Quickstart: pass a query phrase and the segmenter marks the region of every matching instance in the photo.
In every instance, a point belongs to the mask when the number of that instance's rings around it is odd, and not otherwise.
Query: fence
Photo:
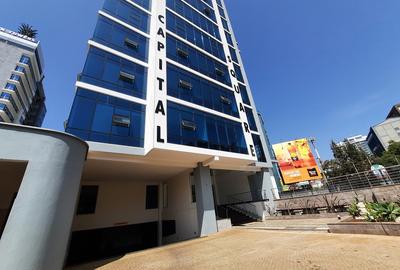
[[[322,188],[316,189],[312,189],[311,187],[307,189],[289,191],[279,192],[279,195],[281,199],[295,198],[298,197],[318,195],[331,193],[336,192],[350,191],[371,188],[380,186],[400,184],[400,165],[389,167],[379,170],[373,170],[357,173],[337,177],[333,177],[326,179]]]

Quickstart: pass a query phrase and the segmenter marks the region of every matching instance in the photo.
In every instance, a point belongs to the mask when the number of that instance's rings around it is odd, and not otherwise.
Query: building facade
[[[385,151],[387,151],[389,146],[390,142],[400,142],[400,117],[390,117],[384,121],[372,127],[371,128],[367,138],[368,145],[374,154],[381,155]]]
[[[41,127],[46,113],[45,96],[42,82],[44,78],[43,69],[43,58],[39,41],[0,27],[0,59],[1,63],[0,68],[0,122],[13,123]]]
[[[68,262],[73,263],[120,254],[126,252],[208,235],[219,231],[229,217],[234,224],[238,216],[251,219],[261,219],[274,212],[272,189],[276,187],[266,138],[254,101],[230,21],[223,0],[105,0],[103,8],[98,12],[98,20],[93,36],[89,41],[86,63],[76,82],[76,93],[65,131],[89,142],[89,154],[83,170],[80,195],[73,224]]]
[[[346,138],[344,141],[338,143],[338,146],[342,146],[347,142],[354,145],[359,149],[365,152],[366,154],[371,155],[373,154],[371,150],[368,145],[367,138],[367,136],[363,135],[359,135],[355,136]]]

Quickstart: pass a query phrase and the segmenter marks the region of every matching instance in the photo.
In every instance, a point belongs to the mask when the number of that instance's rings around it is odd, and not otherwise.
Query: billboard
[[[283,181],[286,184],[291,184],[306,181],[314,180],[318,180],[322,179],[321,173],[310,147],[307,139],[301,139],[273,145],[273,149],[277,158],[282,175]]]

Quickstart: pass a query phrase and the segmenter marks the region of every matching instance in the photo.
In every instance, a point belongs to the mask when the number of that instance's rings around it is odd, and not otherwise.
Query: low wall
[[[350,216],[349,215],[347,212],[341,212],[337,213],[333,213],[313,214],[293,215],[274,216],[266,217],[266,220],[288,220],[307,219],[314,219],[333,218],[337,218],[338,215],[340,215],[342,220],[343,219]]]
[[[400,236],[400,223],[389,222],[385,223],[377,222],[339,222],[341,223],[328,224],[329,230],[330,233],[351,234],[366,234],[381,235],[396,236]]]
[[[383,186],[365,189],[351,191],[330,193],[318,195],[284,199],[275,200],[276,209],[279,210],[307,209],[311,209],[331,207],[339,207],[348,205],[354,201],[356,197],[361,201],[373,201],[373,195],[379,202],[396,201],[400,201],[400,185],[386,185],[388,186]]]

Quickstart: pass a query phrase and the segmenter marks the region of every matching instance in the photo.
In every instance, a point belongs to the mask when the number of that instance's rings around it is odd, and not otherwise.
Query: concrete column
[[[270,200],[264,203],[264,207],[257,207],[257,214],[261,217],[265,218],[265,211],[270,212],[275,212],[275,206],[273,192],[272,194],[273,185],[272,181],[274,181],[270,174],[269,170],[264,170],[248,177],[249,181],[250,190],[252,195],[252,199],[256,201],[266,199]]]
[[[164,196],[163,183],[159,183],[158,194],[158,246],[162,246],[163,232],[163,216],[164,200]]]
[[[78,195],[82,170],[87,150],[87,145],[81,141],[65,134],[36,129],[29,129],[13,126],[0,128],[0,135],[9,138],[8,142],[4,145],[0,143],[0,158],[19,160],[27,159],[28,163],[26,170],[0,242],[0,270],[16,269],[21,270],[61,270],[63,266]]]
[[[196,201],[198,221],[198,228],[200,237],[206,236],[217,232],[217,224],[213,198],[212,183],[210,171],[209,167],[205,167],[200,164],[194,171],[194,178],[196,194]]]

